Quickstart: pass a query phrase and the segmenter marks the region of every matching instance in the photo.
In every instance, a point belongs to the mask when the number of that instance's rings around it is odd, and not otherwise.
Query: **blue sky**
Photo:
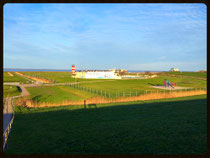
[[[207,34],[207,30],[206,26],[207,20],[207,9],[205,4],[184,4],[94,4],[13,4],[4,4],[3,27],[4,38],[3,59],[4,68],[69,69],[71,68],[71,64],[76,64],[76,69],[100,69],[121,68],[129,70],[159,70],[166,71],[173,67],[178,68],[183,71],[206,70],[207,58],[207,46],[206,42]]]

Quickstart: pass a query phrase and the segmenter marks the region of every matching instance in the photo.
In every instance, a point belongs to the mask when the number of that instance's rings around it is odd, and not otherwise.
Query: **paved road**
[[[3,111],[3,132],[4,132],[9,124],[12,117],[13,108],[12,107],[12,97],[10,97],[6,98],[6,99]]]
[[[13,112],[13,110],[12,99],[15,98],[23,96],[26,96],[31,95],[29,93],[24,86],[25,85],[22,85],[16,84],[16,86],[20,87],[21,93],[21,95],[20,96],[8,97],[6,99],[3,111],[3,131],[4,133],[12,118]],[[13,83],[12,85],[14,85]]]

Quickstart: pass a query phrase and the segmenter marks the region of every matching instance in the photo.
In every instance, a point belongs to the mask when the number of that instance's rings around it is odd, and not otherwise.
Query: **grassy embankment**
[[[18,82],[25,83],[30,82],[30,81],[17,75],[16,73],[12,72],[10,72],[13,76],[10,76],[8,73],[8,72],[3,72],[3,82]]]
[[[148,101],[142,101],[126,103],[107,104],[97,105],[97,108],[89,108],[85,109],[81,106],[49,107],[51,108],[29,108],[15,107],[15,119],[8,143],[6,154],[205,154],[206,150],[207,125],[206,94],[199,96],[195,96],[179,98]]]

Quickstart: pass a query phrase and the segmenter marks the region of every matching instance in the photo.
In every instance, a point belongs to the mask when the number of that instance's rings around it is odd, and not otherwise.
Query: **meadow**
[[[207,73],[205,72],[166,72],[169,74],[177,75],[184,76],[188,76],[195,77],[204,78],[204,80],[207,76]]]
[[[207,110],[206,95],[168,99],[132,102],[128,103],[102,104],[93,107],[75,106],[32,108],[15,107],[15,119],[8,142],[6,154],[167,154],[205,154],[207,145]]]
[[[163,85],[163,79],[167,79],[171,82],[175,82],[177,86],[189,88],[207,88],[207,82],[203,80],[188,78],[182,78],[171,76],[162,75],[158,75],[158,78],[142,79],[117,80],[104,80],[106,79],[100,80],[101,79],[95,80],[93,79],[88,81],[83,78],[83,82],[81,82],[76,85],[71,86],[67,85],[61,86],[45,87],[43,86],[39,87],[27,88],[31,95],[29,98],[36,102],[47,102],[51,103],[56,102],[61,102],[66,100],[70,100],[74,101],[78,100],[82,100],[99,96],[110,98],[115,98],[123,96],[133,96],[140,95],[144,93],[149,93],[159,91],[159,92],[168,91],[168,90],[157,89],[151,86],[159,86]],[[55,73],[60,74],[60,71]],[[45,74],[44,71],[40,73]],[[70,72],[64,72],[65,74]]]
[[[60,102],[66,100],[72,100],[74,101],[79,100],[83,100],[92,97],[96,96],[98,95],[94,94],[78,90],[76,90],[68,86],[51,86],[47,87],[35,87],[31,88],[27,87],[28,92],[29,90],[30,96],[30,97],[33,101],[38,102],[49,102],[51,103],[56,102]]]
[[[138,79],[120,80],[108,81],[93,83],[81,83],[78,85],[88,87],[95,89],[98,89],[115,92],[117,91],[121,91],[134,92],[140,90],[158,90],[150,86],[159,86],[163,85],[164,78],[169,80],[169,82],[175,82],[177,86],[193,88],[202,88],[206,87],[206,81],[196,79],[188,78],[181,78],[169,76],[161,75],[159,75],[158,78],[142,79]]]
[[[10,76],[8,73],[8,72],[3,72],[3,82],[17,82],[26,83],[30,82],[30,81],[17,75],[16,73],[12,72],[10,72],[13,76]]]

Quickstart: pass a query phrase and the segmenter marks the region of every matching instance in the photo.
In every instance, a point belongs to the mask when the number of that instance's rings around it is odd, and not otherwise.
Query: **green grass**
[[[35,72],[20,72],[23,74],[36,77],[42,78],[46,79],[51,80],[57,83],[62,83],[71,82],[69,83],[75,82],[75,78],[72,78],[71,76],[71,72],[37,72],[33,71]],[[106,80],[108,79],[78,79],[80,78],[76,79],[78,83],[79,82],[90,81]]]
[[[84,109],[83,106],[69,106],[61,107],[39,108],[34,109],[30,108],[15,107],[15,119],[8,142],[6,154],[205,154],[207,145],[207,130],[206,95],[195,96],[171,99],[147,101],[141,101],[135,102],[97,105],[97,108],[92,108]]]
[[[26,83],[30,80],[26,80],[26,79],[19,76],[15,73],[14,72],[10,72],[11,73],[15,76],[10,76],[8,73],[8,72],[3,72],[3,82],[17,82]]]
[[[45,87],[29,88],[27,88],[31,94],[31,98],[35,101],[42,102],[58,102],[66,100],[77,100],[86,99],[94,96],[101,95],[101,90],[104,97],[106,92],[106,97],[109,97],[109,93],[110,93],[110,97],[115,98],[117,94],[117,96],[123,96],[123,92],[127,96],[131,95],[135,97],[136,93],[139,95],[143,93],[147,90],[148,91],[166,91],[164,90],[158,89],[151,87],[156,85],[160,86],[163,85],[163,79],[167,79],[171,82],[175,82],[177,87],[178,86],[192,88],[206,88],[207,86],[207,81],[197,79],[187,78],[182,78],[163,75],[159,75],[159,77],[157,78],[145,79],[140,79],[118,80],[100,80],[101,82],[80,83],[79,86],[85,88],[90,88],[94,90],[94,94],[93,92],[89,92],[89,90],[74,89],[68,86]],[[57,72],[55,73],[59,73],[61,72]]]
[[[156,85],[160,86],[164,84],[163,83],[164,79],[168,79],[170,83],[171,82],[175,82],[177,86],[193,88],[206,88],[207,86],[207,82],[202,80],[195,79],[189,78],[181,78],[168,76],[160,75],[159,76],[158,78],[144,79],[137,79],[123,80],[107,81],[95,83],[83,83],[79,84],[80,86],[89,87],[95,89],[102,90],[113,93],[118,92],[122,92],[124,91],[128,93],[130,92],[135,93],[136,91],[149,90],[161,90],[159,89],[153,88],[150,86]]]
[[[3,93],[4,99],[6,97],[17,96],[21,94],[21,93],[17,86],[12,86],[4,85],[3,88]]]
[[[93,94],[87,92],[76,90],[68,86],[54,86],[50,87],[50,86],[48,87],[35,87],[31,88],[27,87],[27,89],[31,95],[30,96],[33,101],[40,102],[49,102],[51,103],[56,102],[60,102],[66,100],[73,100],[73,101],[86,99],[97,95]]]
[[[3,106],[5,103],[5,99],[6,97],[17,96],[21,94],[21,93],[17,86],[12,86],[4,85],[3,88]]]
[[[166,72],[169,74],[179,75],[186,76],[197,77],[201,78],[205,78],[206,80],[207,76],[207,73],[205,72]]]

